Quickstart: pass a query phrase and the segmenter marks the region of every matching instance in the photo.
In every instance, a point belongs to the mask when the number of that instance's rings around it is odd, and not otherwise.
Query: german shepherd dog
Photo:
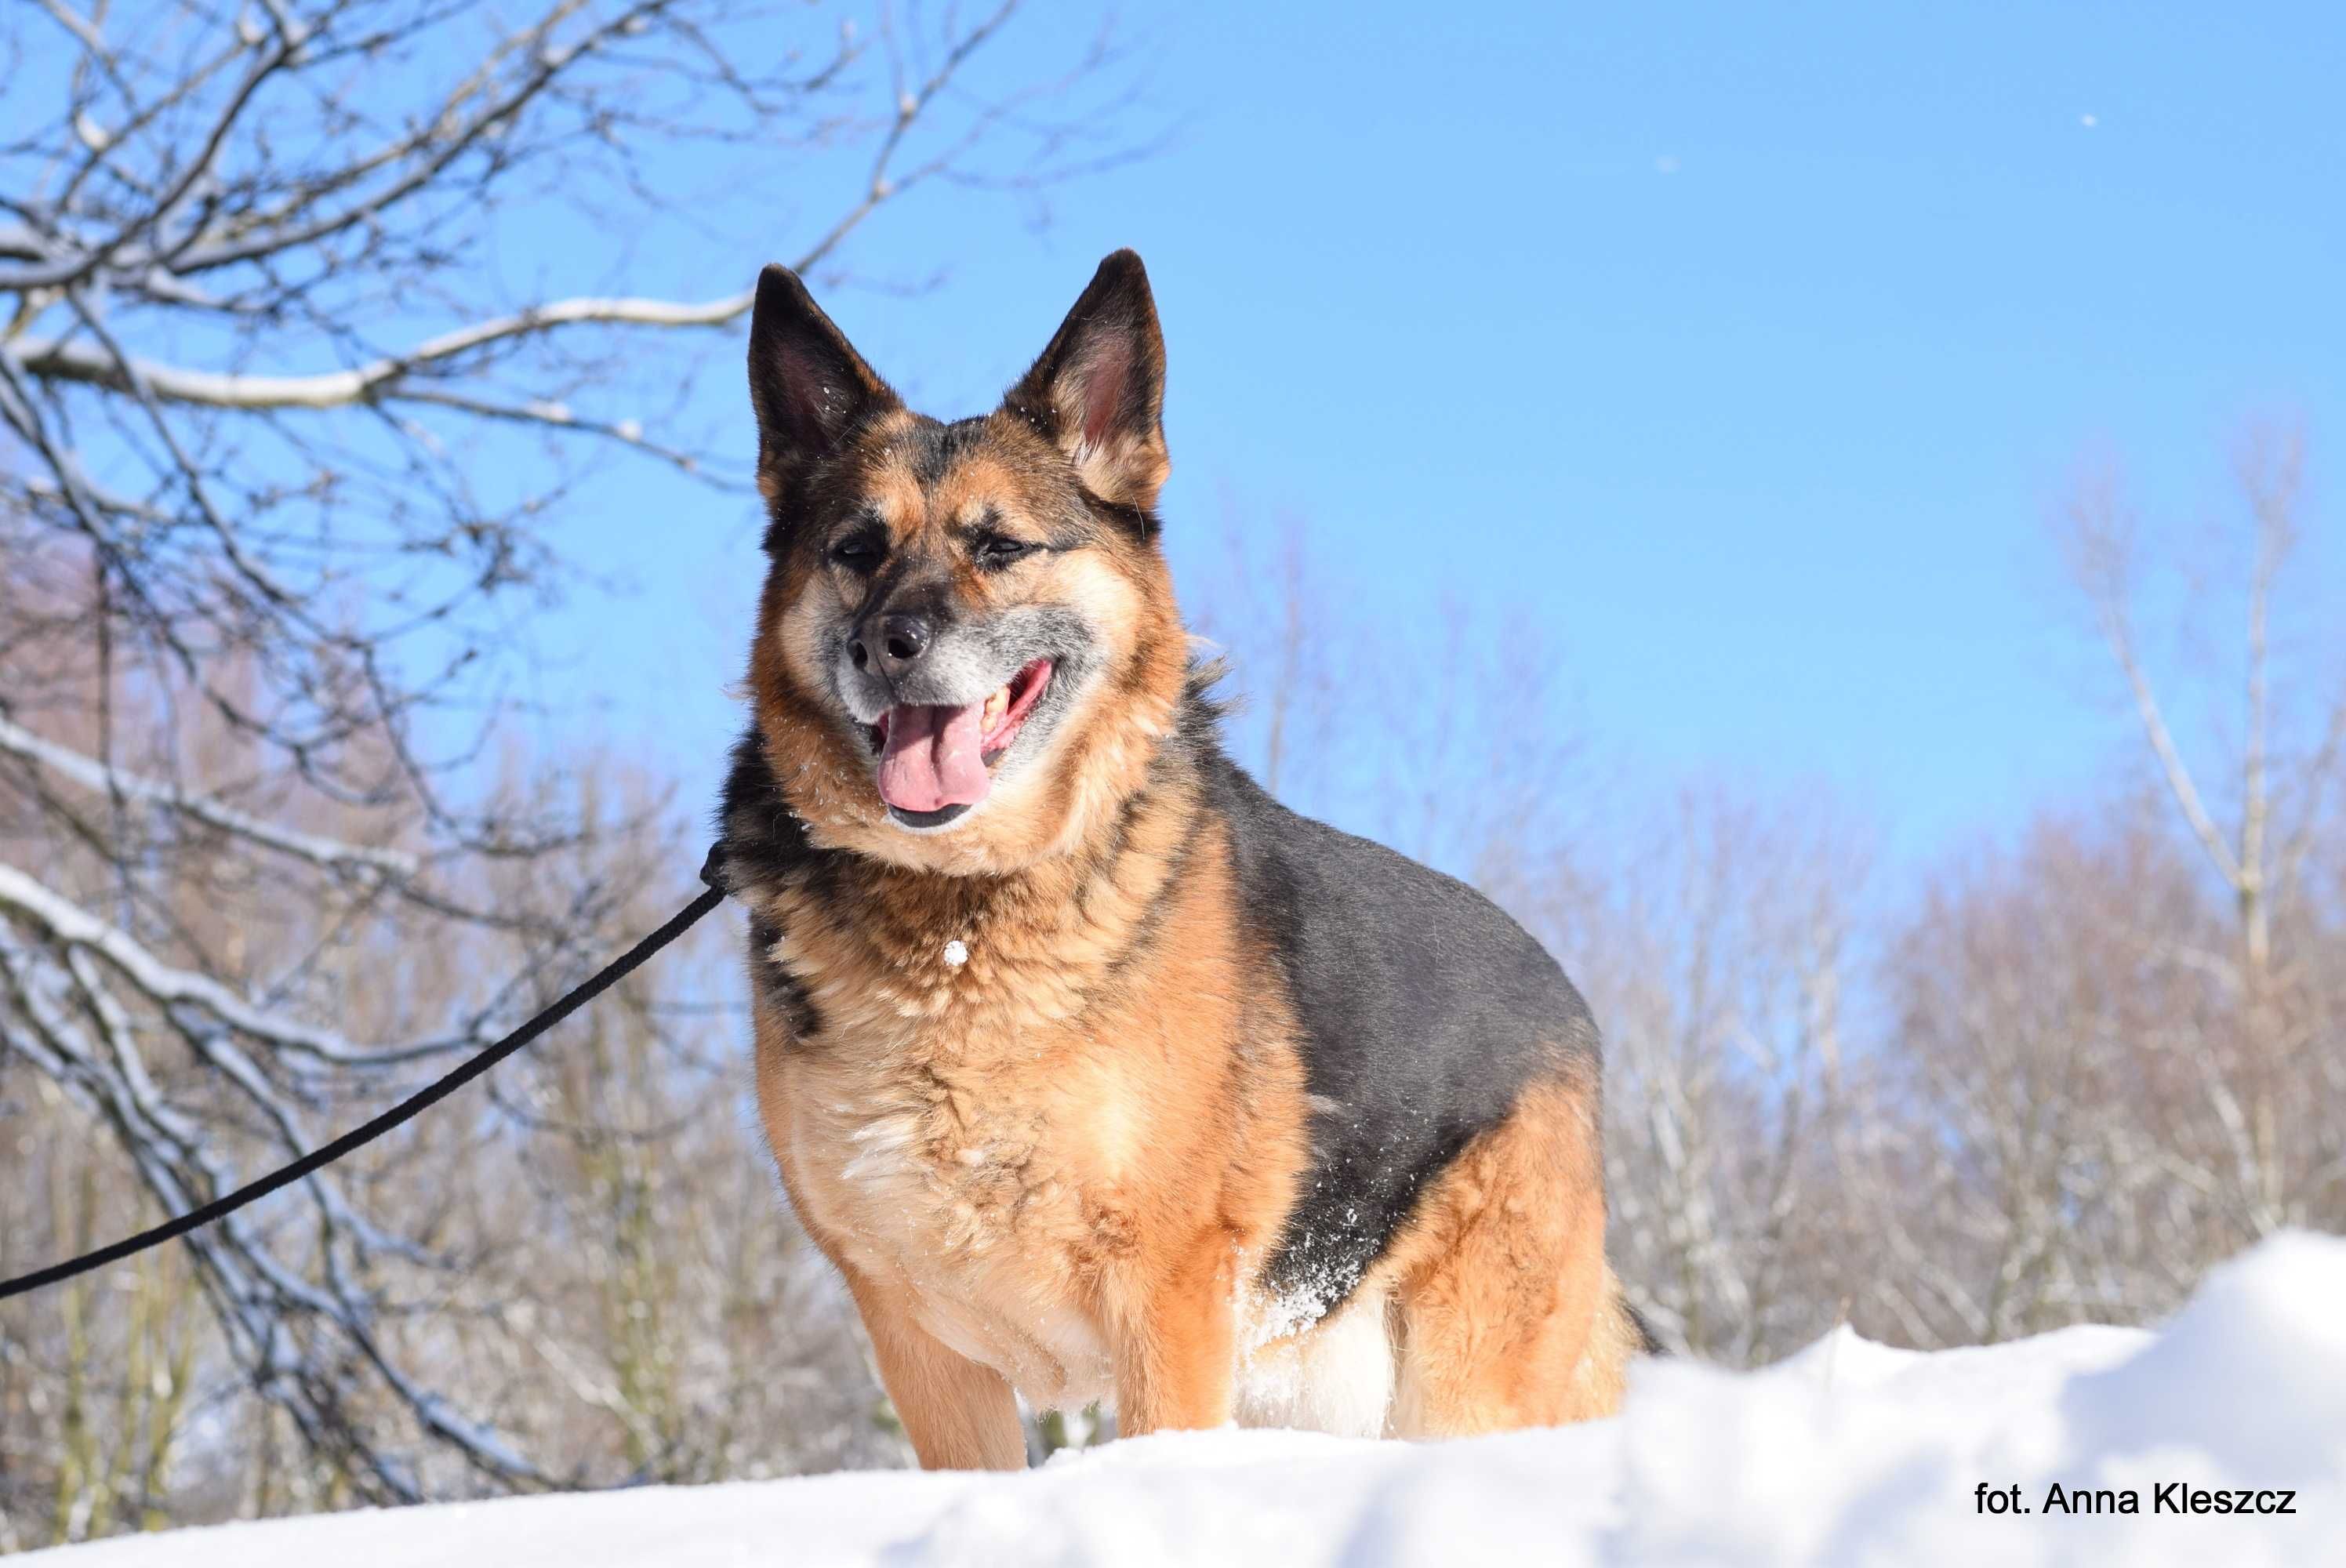
[[[1016,1468],[1025,1457],[1016,1395],[1043,1409],[1112,1397],[1123,1434],[1245,1423],[1426,1437],[1556,1423],[1612,1412],[1642,1337],[1605,1258],[1597,1034],[1580,996],[1540,945],[1484,898],[1450,878],[1282,808],[1226,757],[1159,546],[1164,345],[1142,262],[1127,250],[1108,257],[1033,367],[991,414],[946,423],[909,412],[786,269],[767,268],[757,290],[749,358],[770,561],[749,667],[754,715],[728,780],[712,876],[747,906],[760,1115],[795,1212],[847,1281],[903,1426],[925,1468]]]

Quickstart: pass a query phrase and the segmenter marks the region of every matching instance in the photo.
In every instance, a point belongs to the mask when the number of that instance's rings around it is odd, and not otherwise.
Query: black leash
[[[646,962],[716,908],[726,895],[714,884],[653,933],[520,1027],[396,1105],[287,1166],[163,1224],[80,1256],[0,1283],[0,1300],[36,1290],[158,1246],[218,1220],[320,1169],[403,1125],[524,1047]]]

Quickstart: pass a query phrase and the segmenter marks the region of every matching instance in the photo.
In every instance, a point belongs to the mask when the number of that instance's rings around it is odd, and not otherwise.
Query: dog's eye
[[[986,535],[975,542],[974,552],[980,563],[988,566],[1002,566],[1024,557],[1039,547],[1034,544],[1000,535]]]
[[[842,540],[832,545],[830,553],[831,560],[836,564],[856,571],[867,571],[876,565],[881,558],[882,551],[876,541],[866,535],[856,535]]]

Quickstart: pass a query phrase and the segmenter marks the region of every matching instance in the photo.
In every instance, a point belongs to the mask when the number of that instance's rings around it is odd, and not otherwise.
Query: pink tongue
[[[951,805],[972,805],[983,799],[990,789],[990,777],[981,756],[983,701],[960,708],[932,706],[898,706],[889,712],[885,743],[876,779],[880,793],[887,803],[904,811],[932,812]]]

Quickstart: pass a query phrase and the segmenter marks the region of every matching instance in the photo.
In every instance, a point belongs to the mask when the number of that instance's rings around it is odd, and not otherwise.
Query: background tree
[[[552,542],[566,491],[607,454],[673,464],[725,491],[744,474],[644,389],[677,385],[687,333],[716,346],[748,311],[754,264],[774,255],[833,277],[871,215],[936,184],[1028,190],[1110,159],[1127,86],[1105,41],[1076,48],[1060,78],[1004,85],[983,64],[1015,12],[881,8],[867,17],[675,0],[544,0],[518,11],[457,0],[165,0],[76,7],[52,0],[0,16],[0,1142],[13,1176],[0,1200],[0,1268],[11,1273],[226,1190],[502,1032],[687,884],[692,847],[656,843],[667,802],[641,786],[624,802],[604,767],[516,770],[490,758],[525,613],[570,581]],[[686,1194],[678,1170],[731,1158],[667,1127],[731,1115],[731,1098],[678,1069],[692,1033],[648,996],[593,1025],[590,1082],[566,1064],[469,1126],[459,1114],[144,1265],[0,1310],[0,1545],[146,1523],[175,1475],[178,1517],[729,1469],[778,1425],[693,1355],[709,1311],[788,1310],[789,1248],[735,1245],[779,1209],[738,1174]],[[697,198],[712,178],[768,189],[790,223],[729,243],[743,290],[695,300],[538,292],[567,235],[709,237]],[[468,1163],[480,1140],[544,1120],[559,1128],[531,1193]],[[556,1420],[534,1358],[611,1416],[620,1452]],[[852,1460],[872,1443],[834,1431],[775,1461]]]
[[[2145,956],[2197,971],[2215,985],[2221,1023],[2189,1043],[2194,1086],[2216,1143],[2192,1154],[2204,1162],[2199,1185],[2225,1193],[2230,1227],[2253,1237],[2309,1220],[2338,1195],[2346,1128],[2306,1124],[2286,1104],[2316,1084],[2340,1085],[2338,1053],[2320,1048],[2338,1021],[2326,1005],[2336,953],[2322,940],[2321,885],[2307,875],[2335,807],[2346,727],[2346,682],[2301,622],[2279,623],[2300,535],[2304,448],[2300,431],[2261,423],[2246,433],[2234,452],[2238,524],[2222,532],[2215,571],[2184,591],[2183,647],[2207,650],[2195,675],[2238,681],[2238,701],[2210,727],[2213,766],[2188,759],[2139,634],[2147,575],[2173,548],[2154,554],[2114,477],[2082,483],[2067,506],[2061,533],[2076,583],[2116,667],[2173,813],[2221,888],[2229,907],[2216,940],[2153,942]],[[2232,648],[2215,616],[2235,616]]]

